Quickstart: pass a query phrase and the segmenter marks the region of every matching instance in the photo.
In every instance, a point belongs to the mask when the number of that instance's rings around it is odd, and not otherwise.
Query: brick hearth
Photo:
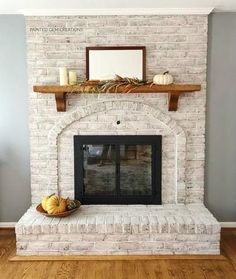
[[[203,205],[190,204],[188,205],[166,205],[162,206],[150,205],[121,205],[117,206],[109,205],[94,205],[82,206],[77,213],[68,218],[47,218],[37,213],[33,207],[28,210],[18,223],[16,227],[17,239],[17,255],[128,255],[161,254],[219,254],[220,226],[216,220]]]

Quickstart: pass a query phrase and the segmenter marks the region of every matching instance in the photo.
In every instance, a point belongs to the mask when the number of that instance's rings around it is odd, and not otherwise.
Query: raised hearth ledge
[[[34,255],[142,255],[189,254],[203,254],[216,255],[220,254],[220,225],[210,212],[202,204],[191,204],[187,205],[85,205],[80,208],[77,213],[67,218],[48,218],[36,212],[35,207],[31,207],[16,224],[17,251],[17,255],[21,256]]]

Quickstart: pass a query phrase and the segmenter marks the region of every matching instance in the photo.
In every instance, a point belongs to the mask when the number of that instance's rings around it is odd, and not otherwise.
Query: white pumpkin
[[[156,84],[161,85],[165,85],[172,84],[173,83],[173,79],[172,75],[170,75],[168,71],[166,72],[165,72],[162,74],[155,75],[153,79],[153,83]]]

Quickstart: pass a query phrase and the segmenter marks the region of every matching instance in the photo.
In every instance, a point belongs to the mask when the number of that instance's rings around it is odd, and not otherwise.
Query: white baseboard
[[[16,222],[0,222],[0,228],[14,228],[16,224]]]
[[[236,222],[220,222],[222,228],[236,228]]]

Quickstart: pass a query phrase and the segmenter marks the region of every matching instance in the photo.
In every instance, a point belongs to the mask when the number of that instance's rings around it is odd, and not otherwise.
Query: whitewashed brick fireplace
[[[215,254],[219,253],[220,226],[203,204],[204,184],[205,132],[206,76],[207,40],[207,16],[93,16],[49,17],[26,17],[28,57],[29,96],[31,156],[31,182],[32,206],[22,218],[16,227],[17,239],[17,251],[18,255],[107,254],[165,254],[182,253]],[[74,197],[73,135],[162,135],[162,205],[124,205],[120,206],[90,205],[83,206],[76,214],[64,219],[48,219],[35,212],[35,205],[48,193],[58,193],[64,196]],[[81,79],[85,79],[85,47],[97,45],[145,45],[147,50],[147,78],[151,80],[154,74],[170,70],[178,83],[201,83],[202,92],[183,95],[180,99],[178,112],[168,112],[167,94],[70,94],[67,99],[67,112],[56,112],[54,95],[38,94],[31,91],[34,84],[58,84],[58,67],[66,66],[77,71]]]

